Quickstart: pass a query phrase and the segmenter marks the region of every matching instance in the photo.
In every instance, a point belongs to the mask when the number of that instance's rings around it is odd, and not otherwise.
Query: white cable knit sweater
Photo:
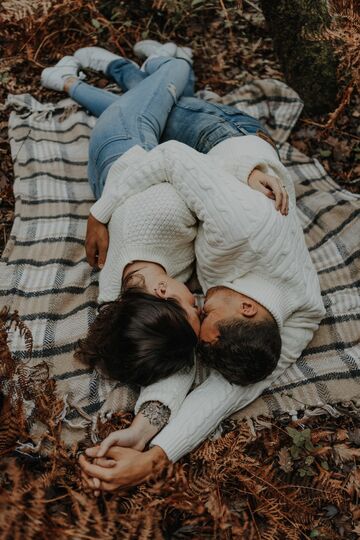
[[[103,195],[91,211],[96,218],[106,222],[114,209],[136,193],[144,191],[152,185],[167,182],[172,184],[188,207],[199,219],[195,248],[198,276],[204,292],[214,285],[224,285],[255,299],[271,312],[279,327],[282,340],[282,354],[276,369],[265,381],[246,387],[229,384],[221,375],[214,371],[202,385],[190,393],[182,403],[184,393],[180,391],[177,403],[172,402],[172,417],[169,424],[153,439],[152,444],[162,447],[171,461],[175,461],[190,451],[209,435],[222,419],[251,402],[292,363],[297,359],[310,340],[324,313],[317,276],[311,261],[296,214],[295,198],[292,183],[272,147],[257,136],[232,138],[219,144],[206,156],[178,142],[170,141],[159,146],[125,171],[118,168],[119,162],[115,162],[109,172]],[[289,215],[285,217],[275,210],[273,201],[250,189],[245,182],[255,166],[280,177],[290,193]],[[170,406],[165,400],[171,395],[169,378],[143,390],[137,409],[143,401],[158,400]]]

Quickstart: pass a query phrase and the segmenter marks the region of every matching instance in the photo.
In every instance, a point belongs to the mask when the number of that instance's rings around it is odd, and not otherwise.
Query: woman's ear
[[[166,298],[167,296],[167,283],[165,282],[159,282],[156,288],[154,288],[155,295],[159,297],[160,298]]]

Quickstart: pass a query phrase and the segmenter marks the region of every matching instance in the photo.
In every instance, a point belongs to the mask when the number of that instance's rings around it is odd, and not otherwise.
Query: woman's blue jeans
[[[157,57],[147,62],[145,73],[127,59],[116,60],[110,63],[106,74],[118,84],[125,93],[119,96],[79,81],[70,88],[71,97],[99,118],[90,137],[89,150],[88,175],[90,184],[96,198],[100,198],[109,169],[114,161],[135,145],[139,145],[148,151],[158,144],[167,140],[177,140],[192,147],[201,153],[206,153],[219,142],[231,137],[259,133],[269,136],[258,120],[232,107],[207,102],[193,97],[194,76],[190,65],[184,60],[165,57]]]

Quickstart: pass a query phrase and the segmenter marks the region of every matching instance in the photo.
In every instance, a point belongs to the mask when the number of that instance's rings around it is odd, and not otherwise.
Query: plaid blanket
[[[68,442],[79,440],[98,415],[117,410],[132,411],[137,395],[136,390],[105,378],[97,372],[88,369],[73,358],[73,352],[79,338],[83,337],[96,314],[98,274],[86,264],[84,248],[86,221],[93,197],[86,179],[87,154],[89,135],[96,120],[69,99],[53,104],[41,104],[29,95],[8,96],[13,110],[10,116],[9,131],[16,179],[14,186],[16,201],[14,226],[0,264],[0,304],[17,310],[33,334],[34,346],[30,366],[45,360],[56,383],[58,394],[65,399],[63,435]],[[277,415],[280,411],[290,413],[310,407],[326,407],[331,404],[360,398],[360,342],[359,247],[360,228],[359,215],[360,197],[345,191],[332,181],[318,161],[308,157],[289,145],[286,141],[303,107],[298,95],[283,83],[273,80],[257,80],[217,100],[236,107],[258,118],[264,123],[279,146],[280,154],[294,181],[297,195],[298,211],[312,259],[318,271],[327,314],[314,338],[299,360],[254,402],[236,414],[237,418]],[[10,345],[18,361],[26,361],[26,351],[20,337],[15,334]],[[201,383],[207,375],[207,370],[199,365],[195,384]],[[31,403],[27,411],[31,419]],[[205,91],[200,97],[208,98]]]

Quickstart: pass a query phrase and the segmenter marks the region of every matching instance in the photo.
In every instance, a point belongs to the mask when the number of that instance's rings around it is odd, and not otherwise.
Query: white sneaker
[[[188,60],[191,64],[193,55],[191,47],[184,47],[176,46],[176,43],[169,42],[164,45],[157,41],[153,40],[143,40],[136,43],[133,48],[135,54],[141,58],[146,58],[150,56],[170,56],[178,58],[182,58]],[[167,54],[163,54],[166,50]]]
[[[193,56],[192,49],[189,47],[184,47],[178,46],[177,49],[175,56],[176,58],[183,59],[187,60],[190,64],[193,64]]]
[[[78,77],[81,66],[77,59],[71,56],[65,56],[53,67],[46,68],[42,71],[41,76],[41,85],[52,90],[63,91],[64,87],[64,83],[67,78],[72,77]],[[85,78],[84,77],[83,73],[81,78]]]
[[[74,53],[74,57],[78,60],[82,67],[86,68],[90,68],[97,71],[106,72],[107,68],[111,62],[118,59],[122,59],[123,57],[115,54],[105,49],[98,47],[85,47],[79,49]]]
[[[136,55],[141,58],[147,58],[151,56],[164,56],[175,57],[177,47],[175,43],[169,42],[163,45],[159,42],[154,40],[143,40],[138,42],[134,45],[133,50]]]

